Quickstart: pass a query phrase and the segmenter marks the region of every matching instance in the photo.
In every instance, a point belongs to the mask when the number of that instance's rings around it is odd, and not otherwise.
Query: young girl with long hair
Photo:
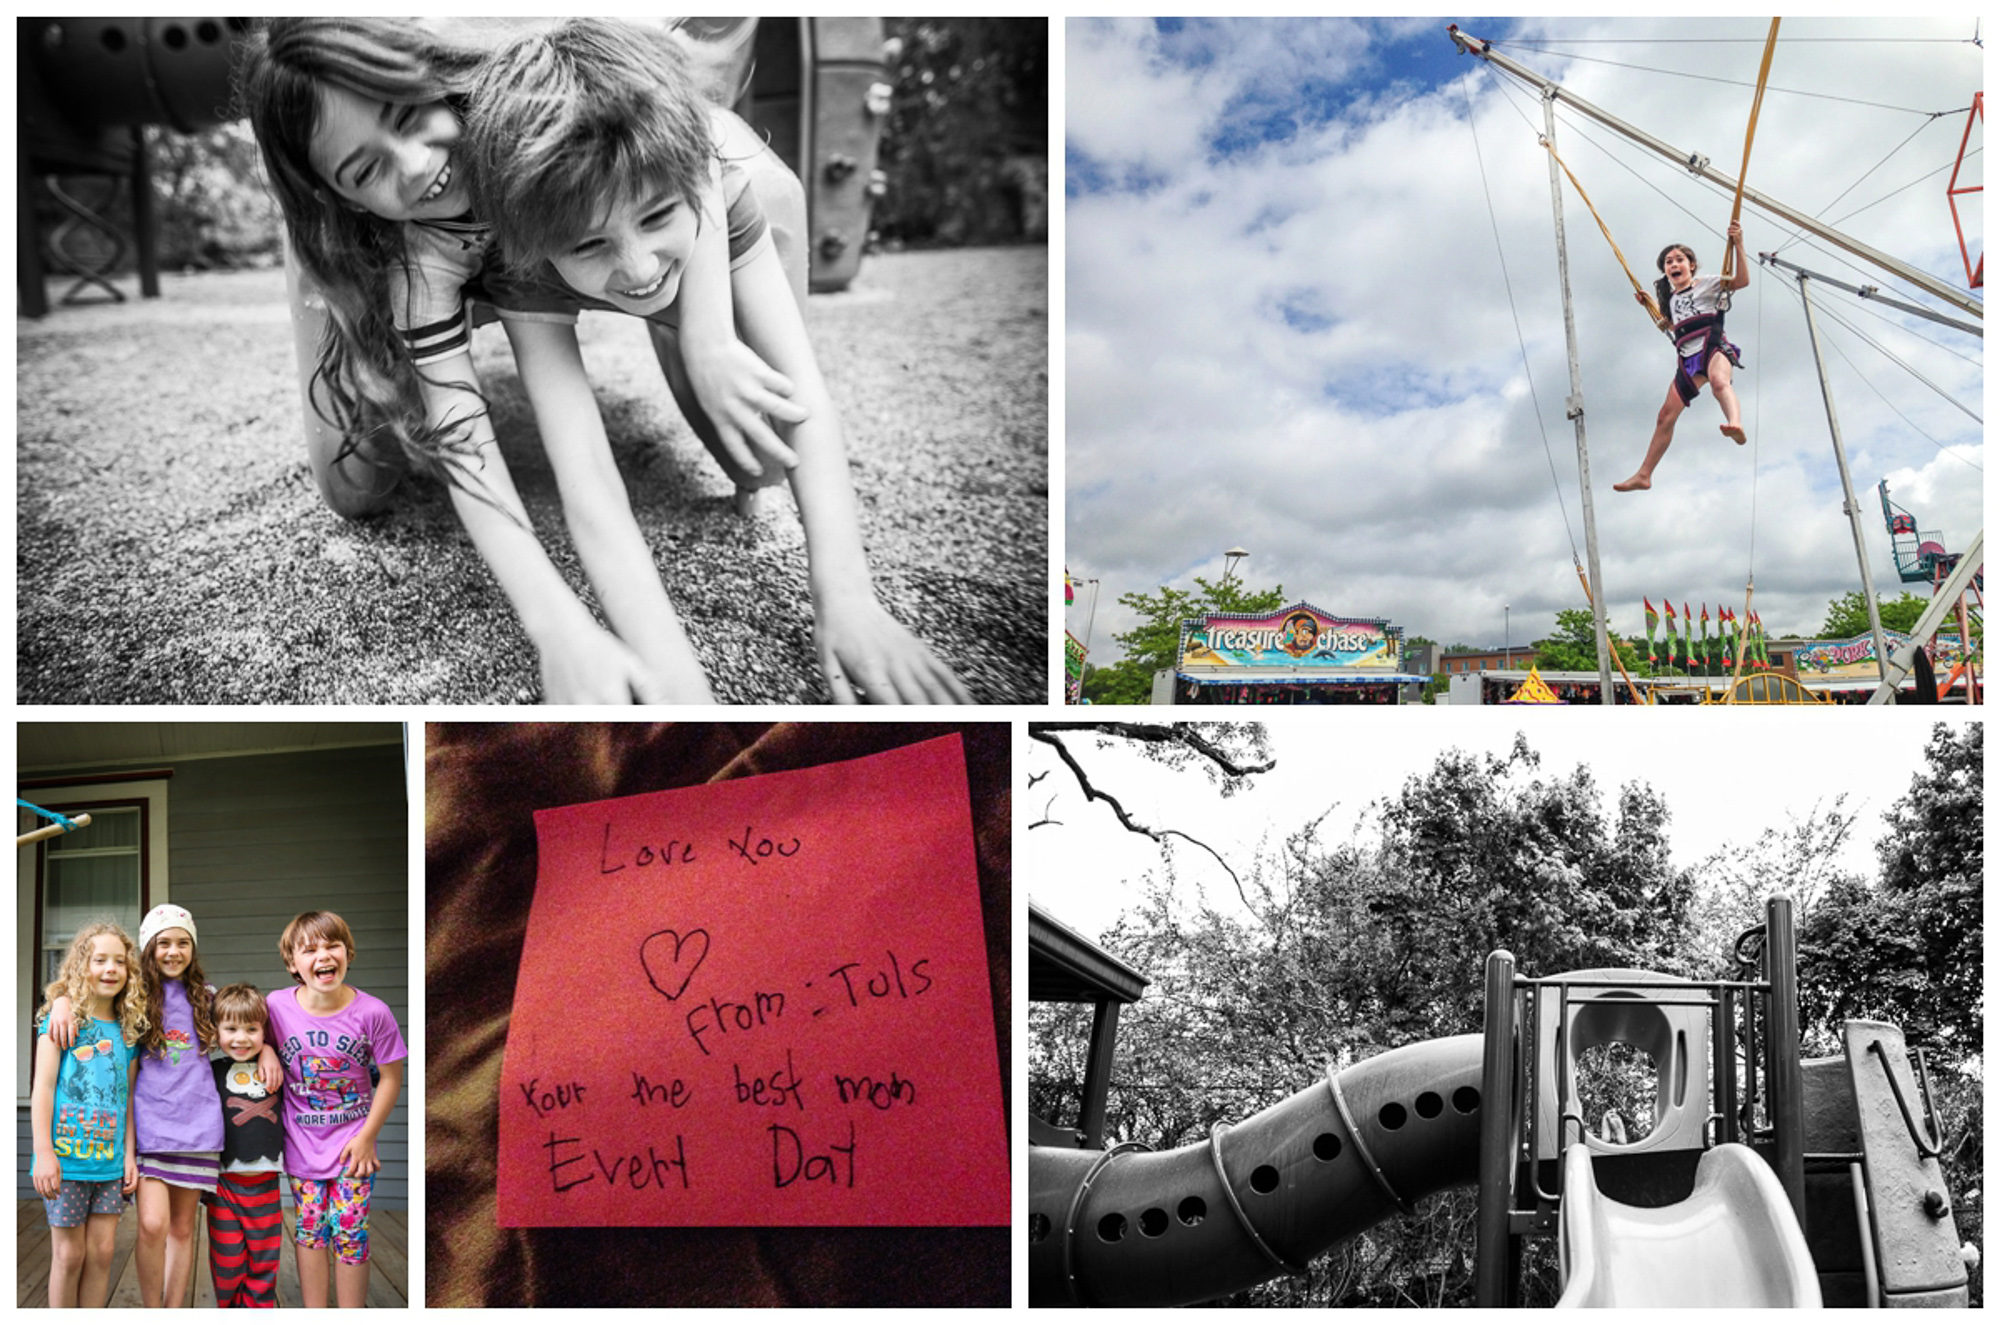
[[[1728,243],[1735,251],[1734,274],[1726,285],[1720,277],[1699,277],[1695,252],[1685,244],[1673,244],[1661,251],[1657,264],[1663,275],[1655,284],[1658,306],[1670,321],[1676,348],[1676,373],[1661,409],[1642,464],[1631,477],[1612,486],[1619,492],[1650,489],[1653,471],[1671,444],[1678,417],[1691,405],[1706,384],[1725,415],[1720,431],[1740,446],[1747,441],[1732,380],[1733,368],[1741,366],[1741,351],[1725,337],[1723,329],[1729,294],[1750,284],[1740,224],[1732,220],[1728,228]]]
[[[346,514],[377,504],[403,462],[444,472],[455,507],[538,650],[545,697],[554,702],[709,701],[709,687],[627,503],[576,348],[573,314],[585,301],[544,282],[497,284],[486,254],[487,227],[464,210],[478,171],[460,148],[470,85],[486,53],[413,25],[379,20],[274,20],[252,45],[243,93],[302,269],[322,289],[331,329],[310,393],[315,412],[331,423],[309,446],[328,501]],[[688,198],[696,238],[668,285],[681,330],[655,329],[654,345],[683,412],[743,494],[780,479],[798,457],[778,433],[805,418],[792,384],[739,340],[719,194],[726,156]],[[564,581],[533,533],[493,439],[471,363],[463,296],[483,296],[498,307],[562,493],[566,522],[613,632],[604,630]],[[943,670],[874,600],[872,588],[849,577],[823,598],[815,578],[823,661],[833,640],[844,641],[858,668],[886,677],[871,699],[904,698],[886,676]],[[693,94],[684,61],[673,85],[646,94]],[[794,178],[788,205],[802,215],[803,201]]]
[[[139,1234],[135,1252],[142,1298],[148,1307],[185,1303],[193,1270],[193,1242],[202,1194],[215,1190],[223,1137],[222,1109],[215,1089],[207,1052],[217,1046],[212,997],[197,954],[195,922],[185,908],[163,903],[149,911],[141,924],[139,947],[140,984],[152,1014],[137,1043],[139,1061],[133,1107],[138,1165]]]
[[[48,1293],[50,1307],[106,1306],[118,1221],[138,1180],[129,1124],[134,1063],[131,1045],[148,1026],[146,997],[130,977],[135,954],[129,936],[115,923],[99,922],[78,930],[38,1013],[31,1104],[33,1186],[43,1198],[50,1228],[51,1260]],[[56,1025],[66,1032],[69,1048],[57,1045]]]

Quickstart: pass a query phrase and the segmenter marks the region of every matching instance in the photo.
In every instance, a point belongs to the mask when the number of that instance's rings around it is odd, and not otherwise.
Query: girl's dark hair
[[[321,181],[308,156],[321,113],[321,87],[331,84],[368,98],[405,106],[443,103],[464,121],[464,91],[482,52],[454,44],[406,19],[277,18],[252,33],[238,83],[238,100],[258,139],[269,185],[279,200],[293,255],[324,296],[330,324],[311,378],[311,407],[344,435],[338,459],[401,452],[420,471],[452,477],[447,455],[472,449],[464,420],[447,433],[427,425],[418,372],[390,313],[389,272],[406,261],[400,224],[346,205]]]
[[[1687,256],[1691,271],[1698,271],[1698,260],[1693,249],[1685,244],[1674,243],[1667,246],[1661,250],[1656,261],[1656,268],[1663,272],[1665,259],[1669,253],[1679,250]],[[1668,304],[1672,291],[1671,283],[1663,276],[1655,281],[1655,289],[1658,306],[1662,314],[1667,314]]]
[[[141,1033],[137,1047],[160,1054],[169,1048],[166,1036],[163,976],[156,954],[160,935],[155,935],[139,955],[140,973],[146,998],[146,1006],[153,1010],[153,1015]],[[218,1041],[212,1007],[212,996],[200,963],[198,950],[191,950],[188,963],[179,977],[190,1002],[199,1050],[202,1054],[216,1047]]]
[[[476,213],[492,223],[503,262],[520,271],[569,250],[599,224],[610,205],[665,189],[699,207],[706,191],[713,148],[709,112],[681,39],[663,27],[609,20],[574,19],[519,38],[501,47],[482,64],[470,90],[465,137]]]

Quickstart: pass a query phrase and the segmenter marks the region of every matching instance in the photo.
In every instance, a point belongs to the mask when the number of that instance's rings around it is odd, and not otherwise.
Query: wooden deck
[[[407,1211],[377,1209],[370,1214],[371,1271],[367,1303],[370,1308],[403,1308],[408,1306]],[[18,1307],[47,1307],[50,1263],[49,1231],[42,1201],[34,1199],[17,1202]],[[130,1206],[121,1218],[111,1274],[110,1307],[140,1307],[142,1303],[133,1254],[137,1225],[136,1206]],[[278,1285],[279,1307],[301,1307],[291,1212],[287,1208]],[[197,1226],[191,1306],[211,1308],[217,1304],[207,1262],[206,1218]]]

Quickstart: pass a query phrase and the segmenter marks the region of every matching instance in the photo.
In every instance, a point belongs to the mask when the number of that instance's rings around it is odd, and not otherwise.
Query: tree
[[[1826,896],[1861,882],[1838,865],[1839,855],[1858,827],[1857,816],[1847,811],[1845,794],[1836,796],[1831,805],[1815,804],[1803,818],[1791,815],[1783,826],[1765,827],[1750,845],[1728,845],[1700,861],[1694,872],[1704,883],[1695,905],[1687,958],[1698,979],[1730,979],[1735,968],[1734,941],[1739,934],[1766,921],[1766,900],[1780,891],[1792,895],[1799,924],[1803,924]]]
[[[1274,767],[1263,726],[1257,723],[1193,723],[1049,722],[1029,724],[1029,736],[1053,748],[1089,801],[1104,801],[1125,829],[1165,845],[1168,837],[1178,837],[1202,848],[1217,860],[1240,891],[1243,883],[1234,868],[1207,843],[1179,829],[1147,825],[1136,819],[1114,795],[1096,786],[1067,742],[1070,734],[1088,735],[1124,743],[1147,759],[1178,769],[1192,766],[1216,783],[1222,796],[1231,796],[1248,784],[1249,779]]]
[[[1599,668],[1593,613],[1586,609],[1560,609],[1557,614],[1557,632],[1549,638],[1532,643],[1540,666],[1547,671],[1595,673]],[[1642,661],[1633,645],[1610,634],[1616,654],[1624,661],[1627,672],[1640,675]]]
[[[1197,575],[1194,580],[1198,593],[1163,586],[1158,594],[1130,593],[1120,595],[1118,602],[1143,618],[1140,625],[1113,637],[1124,651],[1125,658],[1142,668],[1150,683],[1151,674],[1177,665],[1181,626],[1188,620],[1211,612],[1268,613],[1286,604],[1281,585],[1268,590],[1251,591],[1226,578],[1216,585]]]
[[[1870,629],[1865,596],[1857,589],[1831,601],[1826,619],[1816,637],[1822,639],[1845,639],[1868,634]],[[1929,604],[1929,599],[1906,592],[1894,600],[1878,595],[1878,611],[1883,629],[1910,632]]]
[[[1926,747],[1926,765],[1885,817],[1889,830],[1876,844],[1882,867],[1879,888],[1854,879],[1832,890],[1801,928],[1801,997],[1807,1019],[1829,1036],[1848,1018],[1879,1018],[1900,1024],[1911,1043],[1929,1045],[1948,1063],[1978,1055],[1983,1043],[1983,724],[1972,724],[1958,731],[1939,723]]]
[[[1086,664],[1082,687],[1082,696],[1093,704],[1146,704],[1150,702],[1153,676],[1146,666],[1133,659],[1126,658],[1102,667]]]

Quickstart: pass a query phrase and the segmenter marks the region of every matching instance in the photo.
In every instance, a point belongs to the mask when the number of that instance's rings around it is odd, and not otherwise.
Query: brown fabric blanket
[[[1009,1061],[1010,739],[1007,724],[948,725],[858,722],[770,724],[432,724],[426,741],[426,1306],[1006,1306],[1010,1296],[1008,1228],[500,1229],[496,1222],[498,1094],[511,1005],[536,877],[535,809],[852,759],[958,731],[964,738],[1002,1088]]]

